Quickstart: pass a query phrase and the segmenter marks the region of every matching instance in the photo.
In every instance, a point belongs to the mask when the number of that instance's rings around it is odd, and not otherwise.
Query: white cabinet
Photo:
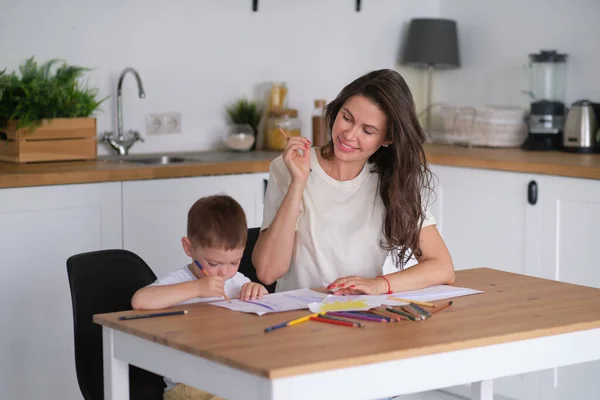
[[[598,256],[600,217],[600,181],[488,170],[433,165],[432,169],[439,179],[439,185],[436,190],[437,198],[431,209],[438,222],[438,227],[450,251],[457,269],[487,267],[600,288],[600,262]],[[565,400],[595,398],[600,389],[600,363],[588,363],[565,368],[498,379],[494,381],[495,393],[515,399]],[[531,183],[537,188],[537,202],[531,205],[528,200],[528,188]],[[450,392],[465,395],[469,393],[468,387],[449,388]]]
[[[0,258],[2,266],[2,278],[0,282],[0,399],[53,399],[70,400],[81,399],[75,372],[71,299],[66,269],[66,259],[75,253],[122,247],[121,222],[121,182],[7,189],[0,189]]]
[[[221,193],[230,195],[240,203],[246,213],[249,227],[259,226],[262,221],[265,184],[264,180],[269,178],[267,173],[231,175],[123,182],[123,244],[125,249],[135,252],[146,261],[158,276],[163,275],[186,264],[189,260],[182,250],[181,238],[186,235],[187,212],[193,203],[201,197]]]
[[[541,245],[541,273],[543,277],[575,284],[600,288],[600,181],[554,177],[545,177],[540,187],[540,197],[542,201],[542,221],[540,237]],[[557,400],[586,399],[598,398],[600,391],[600,362],[592,362],[583,364],[546,371],[541,374],[541,392],[540,399]]]
[[[486,267],[518,273],[534,275],[537,271],[537,248],[527,243],[536,239],[540,219],[538,210],[527,201],[527,188],[530,182],[536,179],[536,175],[442,166],[433,166],[432,170],[439,181],[436,191],[437,198],[432,207],[432,211],[438,222],[438,227],[450,251],[456,270],[479,267]]]
[[[436,190],[436,200],[431,207],[433,213],[438,222],[438,228],[451,254],[456,270],[480,267],[487,267],[521,274],[536,275],[539,263],[537,242],[540,220],[539,206],[529,204],[527,196],[528,185],[537,179],[537,175],[434,165],[431,169],[439,181]],[[538,399],[539,373],[532,373],[494,380],[494,393],[517,399]],[[452,393],[468,396],[471,391],[467,386],[448,389]]]

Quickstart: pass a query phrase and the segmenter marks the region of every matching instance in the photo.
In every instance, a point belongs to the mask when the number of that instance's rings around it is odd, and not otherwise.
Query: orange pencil
[[[194,260],[195,263],[202,272],[207,276],[209,276],[209,275],[204,269],[200,263],[196,260]],[[227,294],[223,293],[224,296],[227,301],[231,303],[231,301]]]
[[[448,303],[441,306],[439,306],[433,309],[430,313],[431,314],[437,313],[437,312],[446,308],[453,304],[453,301],[449,301]]]
[[[398,315],[395,315],[391,313],[387,313],[381,310],[373,309],[372,309],[367,312],[372,313],[375,315],[377,315],[388,318],[392,321],[395,321],[400,322],[402,319],[402,317]]]
[[[406,313],[407,313],[411,315],[417,320],[422,320],[425,318],[420,314],[416,312],[416,311],[409,307],[405,306],[401,306],[400,309]]]
[[[290,138],[288,136],[285,132],[281,127],[281,126],[278,125],[278,128],[279,130],[285,138],[286,140]]]

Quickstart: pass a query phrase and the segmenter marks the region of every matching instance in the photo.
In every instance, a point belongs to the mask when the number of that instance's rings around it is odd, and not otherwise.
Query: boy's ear
[[[191,242],[188,237],[183,237],[182,240],[182,246],[186,255],[191,258],[195,258],[194,257],[192,253],[192,246]]]

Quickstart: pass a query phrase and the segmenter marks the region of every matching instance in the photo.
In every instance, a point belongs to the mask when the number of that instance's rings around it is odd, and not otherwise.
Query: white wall
[[[135,144],[131,152],[207,149],[218,143],[225,121],[223,115],[224,105],[240,96],[253,95],[257,86],[273,80],[288,81],[290,106],[299,109],[307,135],[310,131],[310,116],[315,98],[332,99],[344,85],[368,70],[395,66],[402,27],[411,17],[438,15],[439,0],[366,0],[360,13],[355,13],[355,0],[260,0],[260,12],[252,13],[250,0],[50,0],[0,0],[0,66],[13,70],[24,58],[34,55],[41,61],[56,57],[67,59],[70,63],[96,68],[89,76],[91,84],[98,86],[103,96],[115,94],[117,77],[124,67],[131,66],[138,70],[145,86],[147,99],[138,99],[133,76],[127,76],[124,88],[124,124],[126,129],[138,129],[145,136],[145,114],[154,112],[177,111],[182,113],[182,134],[146,137],[146,142]],[[102,105],[104,112],[98,115],[98,132],[115,129],[115,102],[113,96]],[[108,152],[101,145],[101,153]]]
[[[504,0],[500,1],[480,0],[449,0],[440,2],[440,16],[458,20],[462,62],[462,69],[439,74],[436,83],[436,100],[464,105],[505,104],[528,106],[528,98],[520,92],[527,88],[527,82],[522,66],[528,63],[528,54],[537,52],[541,49],[555,49],[568,54],[567,105],[580,98],[590,98],[600,102],[600,0]]]

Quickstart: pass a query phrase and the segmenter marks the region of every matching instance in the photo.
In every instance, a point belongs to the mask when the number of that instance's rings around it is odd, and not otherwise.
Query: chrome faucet
[[[139,98],[145,98],[145,94],[140,76],[136,70],[130,67],[123,70],[119,77],[117,89],[117,129],[116,136],[111,132],[105,132],[102,141],[107,143],[112,148],[120,155],[127,155],[130,148],[137,141],[144,141],[139,132],[130,130],[124,134],[123,129],[122,91],[122,85],[125,75],[130,71],[134,76],[137,83],[139,94]]]

